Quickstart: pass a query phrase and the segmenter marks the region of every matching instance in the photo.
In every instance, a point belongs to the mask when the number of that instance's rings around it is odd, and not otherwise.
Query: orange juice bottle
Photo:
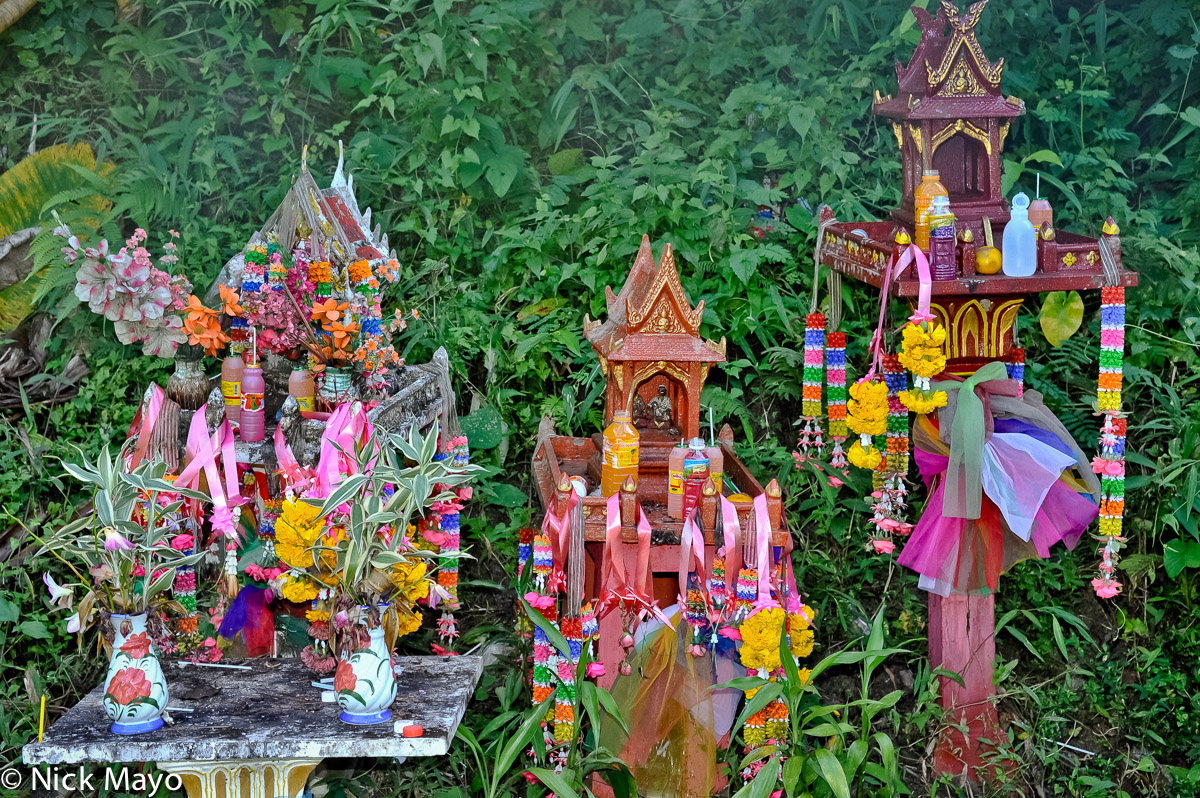
[[[606,498],[619,492],[621,486],[628,475],[637,478],[639,459],[639,433],[633,425],[629,411],[615,411],[611,424],[604,430],[601,494]]]
[[[930,229],[928,219],[928,212],[935,196],[949,197],[945,187],[940,183],[938,170],[924,170],[921,184],[916,189],[914,195],[915,225],[914,243],[925,253],[929,253],[930,237]]]

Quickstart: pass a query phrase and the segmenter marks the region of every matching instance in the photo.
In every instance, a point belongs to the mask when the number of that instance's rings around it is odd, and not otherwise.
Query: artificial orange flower
[[[321,302],[315,302],[311,309],[311,318],[314,320],[321,320],[325,322],[331,323],[335,322],[342,317],[344,313],[349,306],[348,302],[338,303],[336,299],[331,298]]]
[[[226,316],[240,316],[242,312],[242,308],[239,304],[240,298],[238,293],[220,283],[219,288],[220,299],[224,306],[223,311]]]
[[[330,336],[336,348],[341,349],[345,349],[350,342],[351,336],[358,332],[358,326],[352,322],[344,324],[337,321],[332,321],[324,325],[324,329]]]
[[[186,307],[188,319],[202,321],[206,320],[210,317],[216,315],[217,311],[212,310],[204,306],[200,298],[193,294],[188,297],[188,304]]]

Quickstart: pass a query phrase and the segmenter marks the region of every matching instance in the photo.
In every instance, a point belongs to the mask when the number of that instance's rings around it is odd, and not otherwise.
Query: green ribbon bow
[[[978,519],[981,514],[982,486],[982,463],[986,432],[986,422],[983,401],[974,390],[983,383],[1009,379],[1005,363],[994,361],[985,365],[963,381],[940,381],[932,384],[932,390],[958,391],[957,408],[952,422],[949,461],[945,478],[945,488],[942,516],[950,518]],[[1007,390],[993,390],[994,393],[1010,394]],[[1016,395],[1015,383],[1011,390],[1011,395]]]

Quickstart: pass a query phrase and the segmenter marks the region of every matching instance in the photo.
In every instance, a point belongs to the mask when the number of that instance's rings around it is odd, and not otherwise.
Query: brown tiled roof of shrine
[[[703,300],[693,309],[683,290],[674,261],[672,247],[668,243],[656,268],[648,236],[644,236],[633,266],[623,288],[616,295],[606,286],[607,318],[602,324],[585,316],[584,327],[585,336],[599,355],[609,360],[622,361],[648,361],[655,360],[716,363],[725,361],[725,339],[717,343],[701,338],[699,331],[704,305]]]

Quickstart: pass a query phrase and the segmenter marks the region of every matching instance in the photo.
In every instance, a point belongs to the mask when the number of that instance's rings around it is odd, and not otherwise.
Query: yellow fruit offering
[[[1002,265],[1002,258],[1000,250],[991,246],[985,246],[978,249],[976,256],[976,273],[987,275],[995,274],[1001,271]]]

